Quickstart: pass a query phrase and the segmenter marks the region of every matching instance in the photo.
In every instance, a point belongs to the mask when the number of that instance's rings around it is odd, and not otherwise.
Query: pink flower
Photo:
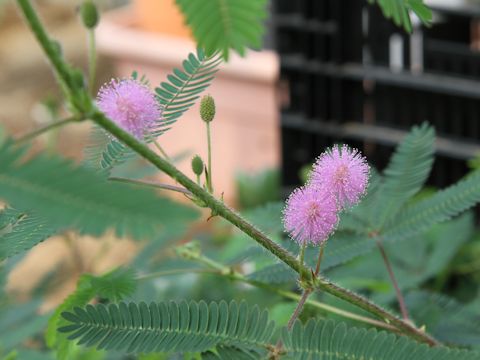
[[[356,149],[352,149],[345,145],[340,148],[336,145],[332,149],[325,152],[318,158],[313,168],[310,181],[310,185],[323,188],[327,191],[329,191],[336,197],[339,208],[345,208],[353,206],[360,200],[361,196],[365,193],[368,182],[369,174],[369,166],[363,156]]]
[[[286,203],[283,220],[285,229],[290,235],[292,239],[296,240],[301,245],[309,243],[318,244],[324,242],[335,229],[338,221],[338,211],[335,199],[332,194],[321,189],[310,186],[306,186],[297,189],[291,194]]]
[[[156,100],[154,95],[147,86],[134,79],[112,79],[110,83],[105,84],[99,91],[97,97],[97,103],[100,110],[120,127],[134,136],[138,139],[143,139],[146,133],[152,130],[156,123],[161,120],[161,108]]]

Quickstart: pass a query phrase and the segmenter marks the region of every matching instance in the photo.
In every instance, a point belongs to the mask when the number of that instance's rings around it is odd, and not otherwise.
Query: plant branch
[[[400,289],[392,268],[391,263],[389,260],[384,247],[379,238],[376,242],[377,245],[388,272],[393,286],[395,290],[400,309],[404,320],[408,320],[409,318],[407,308],[405,303],[404,298]]]
[[[83,113],[97,124],[144,158],[182,185],[211,209],[214,214],[220,216],[238,228],[298,273],[301,279],[312,282],[313,287],[326,292],[355,305],[389,323],[394,326],[402,333],[422,342],[432,345],[439,345],[437,341],[423,331],[369,301],[365,298],[322,278],[315,279],[308,268],[302,264],[289,252],[269,238],[238,214],[208,192],[203,189],[168,161],[160,157],[147,146],[106,118],[104,114],[96,110],[82,108]],[[61,82],[69,86],[68,93],[72,93],[74,88],[70,80],[69,69],[50,40],[31,5],[29,0],[16,0],[36,37],[55,69]],[[87,103],[84,107],[91,105]]]
[[[319,275],[321,262],[323,257],[325,245],[324,243],[320,245],[319,254],[317,261],[315,270],[314,275],[316,277]]]
[[[46,55],[53,67],[63,90],[69,94],[69,87],[71,84],[71,76],[69,67],[64,61],[58,48],[47,34],[29,0],[16,0],[25,18],[38,42],[41,46]]]
[[[207,170],[208,168],[207,175],[207,185],[210,192],[211,193],[213,193],[212,173],[212,169],[211,152],[212,152],[211,147],[211,136],[210,121],[206,122],[207,134],[208,157],[207,162]]]
[[[205,205],[211,209],[214,214],[219,215],[246,234],[298,273],[303,280],[312,282],[314,288],[326,292],[357,306],[366,311],[393,325],[401,332],[419,341],[433,346],[439,344],[436,340],[418,328],[371,302],[365,298],[322,278],[314,279],[310,269],[302,264],[289,252],[269,238],[238,214],[199,186],[169,162],[156,154],[147,146],[119,127],[107,118],[100,112],[95,112],[91,117],[93,121],[125,144],[187,189],[196,197],[203,201]]]
[[[291,329],[303,310],[305,303],[307,300],[312,291],[312,290],[308,289],[304,290],[302,295],[298,302],[298,303],[291,317],[288,322],[287,327],[288,330],[292,330]]]
[[[96,69],[97,61],[96,54],[96,50],[95,29],[88,29],[88,58],[89,76],[88,85],[92,96],[95,96],[95,87]]]
[[[16,139],[16,143],[19,144],[26,142],[44,133],[54,129],[73,122],[81,121],[83,119],[76,117],[70,117],[65,119],[53,122],[45,126],[33,131],[26,134]]]
[[[203,273],[216,275],[225,277],[233,281],[245,283],[264,290],[275,293],[285,298],[299,302],[302,296],[291,291],[281,289],[265,283],[250,279],[246,276],[237,271],[203,255],[184,249],[180,252],[186,257],[206,265],[210,269],[191,269],[195,273]],[[365,323],[388,330],[398,332],[398,329],[390,324],[351,312],[311,299],[306,299],[305,304],[324,311],[357,321]],[[166,271],[149,274],[140,277],[137,279],[148,279],[157,277],[182,273],[186,273],[190,269],[176,269],[174,270]]]
[[[168,184],[164,184],[151,181],[131,179],[127,178],[119,177],[109,177],[108,180],[117,182],[128,183],[147,187],[151,187],[159,189],[168,190],[185,194],[185,195],[192,196],[191,192],[183,188],[176,186]]]

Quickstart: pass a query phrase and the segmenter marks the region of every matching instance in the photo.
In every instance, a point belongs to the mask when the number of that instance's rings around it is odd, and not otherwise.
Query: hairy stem
[[[77,117],[70,117],[65,119],[53,122],[52,123],[33,131],[22,136],[16,139],[16,143],[19,144],[26,142],[42,134],[54,129],[70,123],[76,122],[82,120]]]
[[[389,260],[384,247],[380,240],[377,240],[376,243],[379,249],[381,255],[386,267],[393,286],[395,290],[400,309],[404,320],[408,320],[409,317],[406,305],[404,299],[403,295],[400,289],[392,268],[391,263]]]
[[[287,327],[288,330],[292,330],[291,329],[303,310],[305,303],[307,300],[312,291],[312,290],[307,289],[306,291],[305,289],[293,313],[288,322]]]
[[[117,182],[128,183],[147,187],[151,187],[166,190],[182,193],[189,196],[193,196],[191,192],[183,188],[176,186],[168,184],[164,184],[151,181],[131,179],[127,178],[119,177],[109,177],[108,180]]]
[[[365,298],[326,280],[320,278],[314,279],[313,274],[290,253],[269,238],[222,202],[217,199],[209,192],[203,189],[168,161],[160,157],[147,146],[120,128],[99,111],[93,111],[86,116],[144,158],[182,185],[196,197],[201,200],[211,209],[213,213],[220,216],[238,228],[298,273],[301,279],[312,282],[314,288],[324,291],[359,307],[396,327],[398,331],[419,341],[432,345],[438,345],[437,341],[423,331],[382,308],[374,304]],[[29,0],[16,0],[19,6],[36,37],[55,69],[61,83],[65,84],[72,94],[73,84],[71,86],[69,69],[57,50],[48,37]],[[89,113],[91,109],[78,109]]]
[[[97,61],[96,54],[96,50],[95,29],[89,29],[88,32],[88,71],[89,76],[88,85],[92,96],[95,96],[95,87],[96,69]]]
[[[210,122],[206,122],[207,134],[208,157],[207,162],[207,170],[208,168],[207,175],[207,185],[210,192],[211,193],[213,193],[212,172],[212,168],[211,153],[212,152],[211,147],[211,133]]]

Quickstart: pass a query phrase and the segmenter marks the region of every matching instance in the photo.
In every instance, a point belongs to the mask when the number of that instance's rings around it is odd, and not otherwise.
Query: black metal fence
[[[281,57],[281,78],[287,94],[282,111],[283,185],[288,188],[299,184],[299,168],[309,163],[328,146],[336,142],[346,142],[362,150],[378,168],[384,167],[394,147],[412,125],[427,121],[435,126],[439,139],[437,143],[437,158],[429,183],[442,188],[459,179],[467,170],[466,161],[480,152],[480,6],[467,1],[464,5],[450,6],[434,6],[434,25],[429,29],[415,23],[412,34],[408,34],[383,17],[378,7],[361,0],[273,0],[272,24],[274,28],[275,46]]]

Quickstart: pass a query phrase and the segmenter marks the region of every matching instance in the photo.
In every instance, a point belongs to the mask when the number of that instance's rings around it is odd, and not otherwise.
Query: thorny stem
[[[401,291],[399,287],[390,262],[386,253],[385,249],[382,244],[380,238],[376,242],[379,249],[381,255],[386,267],[395,290],[400,309],[404,320],[408,321],[409,317],[406,305]]]
[[[269,238],[235,212],[202,188],[166,160],[157,155],[147,146],[120,128],[99,111],[94,111],[87,116],[98,125],[110,133],[130,148],[182,185],[191,192],[216,214],[220,216],[238,228],[298,273],[302,279],[312,282],[312,286],[317,290],[321,290],[348,302],[376,316],[395,327],[398,331],[415,339],[433,346],[439,344],[436,340],[422,330],[392,314],[363,297],[326,280],[321,278],[314,279],[308,268],[302,264],[290,253]],[[29,0],[17,0],[18,4],[38,41],[54,67],[61,83],[70,86],[70,75],[68,67],[50,41]],[[69,87],[70,93],[73,88]],[[84,111],[88,109],[79,109]]]
[[[96,68],[96,61],[97,63],[96,54],[96,50],[95,29],[88,29],[88,64],[89,76],[88,85],[92,96],[95,96],[95,88]]]
[[[191,192],[183,188],[176,186],[168,184],[164,184],[151,181],[131,179],[127,178],[119,177],[109,177],[108,180],[117,182],[128,183],[147,187],[151,187],[166,190],[182,193],[189,196],[193,196]]]
[[[212,168],[211,153],[212,152],[211,147],[211,135],[210,122],[206,122],[207,134],[208,153],[208,157],[207,170],[208,168],[207,177],[207,185],[210,192],[211,193],[213,193],[212,172]]]
[[[77,117],[70,117],[65,119],[53,122],[52,123],[33,131],[22,136],[16,139],[16,144],[20,144],[28,141],[44,133],[72,122],[81,121],[79,120],[82,120]]]

